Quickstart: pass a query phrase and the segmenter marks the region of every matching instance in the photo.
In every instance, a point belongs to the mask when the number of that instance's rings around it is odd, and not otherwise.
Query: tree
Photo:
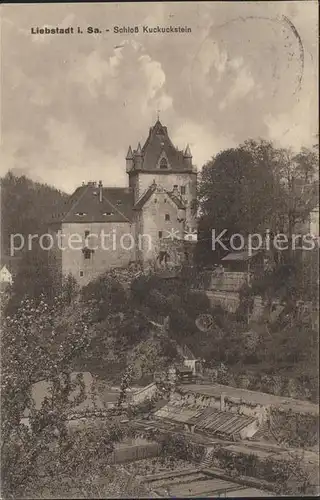
[[[95,322],[99,322],[104,320],[112,313],[126,310],[127,298],[124,288],[121,283],[107,272],[103,275],[99,276],[96,280],[92,281],[81,290],[81,299],[84,304],[89,304],[93,311],[92,314]]]
[[[42,297],[32,300],[24,299],[16,312],[10,316],[4,317],[2,337],[1,422],[1,481],[3,495],[7,498],[17,498],[23,496],[42,496],[44,488],[51,484],[51,496],[55,497],[58,491],[58,485],[66,481],[69,485],[74,477],[80,491],[88,479],[101,471],[106,465],[114,443],[130,432],[130,426],[125,431],[110,419],[102,428],[94,428],[88,422],[85,428],[72,433],[69,426],[69,418],[85,400],[87,396],[82,376],[72,377],[74,361],[91,347],[90,325],[92,319],[89,311],[80,303],[74,302],[69,305],[65,304],[65,297],[61,296],[48,305]],[[48,387],[39,408],[35,404],[33,397],[33,384],[43,380]],[[22,420],[28,411],[28,422]],[[56,492],[52,484],[57,486]]]
[[[48,265],[48,251],[41,249],[36,243],[31,251],[26,249],[22,254],[17,274],[15,276],[11,291],[11,295],[8,306],[9,315],[17,309],[24,298],[36,298],[42,295],[46,301],[52,302],[55,296],[60,293],[63,285],[62,281],[57,278]]]
[[[265,229],[273,210],[273,193],[274,187],[273,166],[275,154],[270,143],[263,141],[258,142],[251,141],[236,148],[223,151],[219,153],[202,168],[199,190],[201,215],[201,228],[206,229],[215,229],[218,235],[221,230],[227,229],[229,235],[239,232],[244,235]]]
[[[28,235],[39,235],[47,233],[48,222],[52,219],[53,212],[57,211],[57,207],[62,205],[67,198],[67,194],[63,193],[55,188],[45,184],[35,182],[25,176],[16,176],[12,172],[8,172],[1,180],[1,203],[2,225],[2,251],[5,255],[10,253],[10,235],[19,233],[28,241]]]
[[[281,225],[280,229],[288,234],[289,244],[291,241],[297,224],[306,222],[312,209],[319,203],[318,198],[318,182],[317,178],[318,166],[318,156],[314,151],[303,147],[298,154],[294,154],[291,150],[285,149],[278,150],[278,154],[279,160],[277,166],[276,173],[281,187],[280,192],[281,200],[279,200]],[[288,248],[292,248],[290,243]]]
[[[125,404],[127,397],[127,390],[129,389],[132,382],[133,376],[133,367],[132,365],[128,365],[124,373],[123,374],[120,385],[120,391],[118,400],[117,404],[120,408],[124,402]]]
[[[240,233],[244,238],[250,233],[259,233],[263,236],[266,229],[270,230],[271,235],[276,232],[283,232],[288,235],[290,249],[292,235],[298,223],[307,221],[310,212],[318,203],[316,174],[318,166],[318,158],[315,151],[304,148],[297,154],[287,149],[276,149],[271,142],[248,140],[238,147],[220,152],[202,168],[199,189],[199,199],[201,216],[199,226],[200,232],[211,248],[211,230],[215,229],[217,237],[225,228],[225,244],[232,234]]]

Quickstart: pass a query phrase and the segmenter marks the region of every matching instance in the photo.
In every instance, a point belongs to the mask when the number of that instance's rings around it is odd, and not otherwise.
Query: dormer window
[[[116,204],[117,206],[122,205],[122,201],[121,200],[117,200]]]
[[[87,213],[83,212],[76,212],[78,213],[74,214],[80,217],[87,215]]]
[[[160,168],[163,169],[167,169],[168,167],[168,163],[166,159],[167,158],[162,158],[160,162]]]
[[[101,215],[106,216],[110,216],[114,215],[114,212],[105,212]]]

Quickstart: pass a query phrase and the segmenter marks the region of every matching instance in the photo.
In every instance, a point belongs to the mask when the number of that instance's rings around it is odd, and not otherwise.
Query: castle
[[[178,150],[171,142],[167,129],[158,119],[154,126],[150,128],[148,137],[143,147],[139,143],[136,149],[129,147],[126,157],[126,171],[128,175],[128,187],[104,187],[101,181],[84,184],[77,189],[57,212],[53,214],[49,226],[49,232],[54,243],[51,255],[63,275],[72,274],[80,284],[84,285],[108,269],[124,267],[134,262],[144,266],[153,262],[160,264],[163,260],[177,264],[177,260],[189,258],[185,248],[184,241],[196,238],[196,196],[197,172],[192,163],[192,155],[188,145],[184,151]],[[174,252],[170,249],[178,242],[182,243],[183,252]]]

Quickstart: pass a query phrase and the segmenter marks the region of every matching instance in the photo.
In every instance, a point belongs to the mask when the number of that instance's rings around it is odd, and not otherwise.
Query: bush
[[[91,282],[81,290],[81,296],[82,302],[86,304],[90,304],[94,312],[93,317],[94,321],[99,322],[105,320],[110,313],[117,312],[125,310],[127,301],[127,297],[124,288],[115,278],[111,277],[106,272],[106,274]]]
[[[200,462],[204,456],[205,448],[189,441],[181,434],[163,434],[160,438],[161,449],[160,456],[165,460],[170,457],[187,461],[194,462]]]

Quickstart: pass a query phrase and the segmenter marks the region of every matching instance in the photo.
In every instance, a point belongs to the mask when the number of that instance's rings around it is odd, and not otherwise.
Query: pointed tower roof
[[[190,149],[189,144],[188,144],[185,150],[184,155],[185,158],[192,158],[191,150]]]
[[[133,153],[130,145],[127,153],[126,158],[128,160],[134,159],[133,158]]]
[[[153,127],[150,128],[148,137],[143,147],[139,144],[137,150],[132,152],[134,157],[142,157],[142,161],[137,169],[147,171],[155,171],[159,170],[159,163],[161,155],[165,155],[169,167],[167,172],[174,171],[180,172],[183,171],[190,171],[190,166],[186,165],[184,153],[176,148],[171,141],[168,134],[167,127],[162,124],[158,118]]]

